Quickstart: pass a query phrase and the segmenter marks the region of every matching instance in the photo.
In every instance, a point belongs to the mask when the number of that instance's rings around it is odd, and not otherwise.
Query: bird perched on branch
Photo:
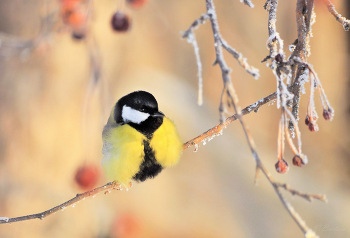
[[[175,126],[171,120],[158,110],[158,103],[152,94],[144,91],[135,91],[119,99],[113,108],[107,123],[104,127],[102,135],[103,143],[103,158],[101,163],[108,178],[121,183],[126,186],[133,180],[142,182],[149,178],[153,178],[161,172],[163,168],[175,165],[178,161],[181,154],[183,145]]]

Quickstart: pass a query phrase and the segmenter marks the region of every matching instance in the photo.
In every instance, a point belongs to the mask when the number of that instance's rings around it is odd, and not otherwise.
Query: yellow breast
[[[157,161],[162,167],[166,167],[176,165],[179,160],[182,150],[183,144],[180,138],[175,126],[171,120],[165,117],[164,116],[162,125],[155,131],[153,136],[150,142],[151,147],[155,153],[155,157]]]

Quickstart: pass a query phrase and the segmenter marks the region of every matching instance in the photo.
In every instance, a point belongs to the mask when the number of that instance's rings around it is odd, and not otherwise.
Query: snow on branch
[[[332,4],[330,0],[323,0],[324,4],[327,6],[328,10],[336,19],[336,20],[342,24],[345,31],[349,31],[350,29],[350,20],[344,17],[335,10],[335,6]]]
[[[246,5],[252,8],[254,8],[254,4],[249,0],[240,0],[240,2],[242,2]]]

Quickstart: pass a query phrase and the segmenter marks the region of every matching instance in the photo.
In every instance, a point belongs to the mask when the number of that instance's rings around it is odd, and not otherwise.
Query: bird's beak
[[[154,117],[164,117],[165,115],[161,112],[159,111],[155,113],[151,116]]]

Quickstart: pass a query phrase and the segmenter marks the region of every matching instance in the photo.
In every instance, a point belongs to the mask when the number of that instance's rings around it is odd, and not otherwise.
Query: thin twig
[[[192,44],[194,51],[196,59],[197,67],[198,86],[198,99],[197,101],[198,105],[202,105],[203,103],[203,85],[202,68],[202,64],[200,58],[199,49],[195,35],[196,34],[190,33],[187,37],[189,43]]]
[[[350,20],[344,17],[335,10],[335,6],[332,4],[330,0],[323,0],[324,4],[327,6],[328,10],[336,19],[336,20],[342,24],[344,29],[347,31],[349,31],[350,29]]]
[[[220,35],[220,40],[222,44],[222,47],[233,56],[244,69],[256,79],[260,78],[259,69],[249,65],[247,61],[247,58],[244,58],[242,54],[233,48],[223,39],[222,39]]]
[[[301,197],[305,199],[310,202],[312,202],[312,199],[316,199],[321,201],[327,203],[328,201],[326,196],[322,194],[311,194],[303,193],[297,190],[291,188],[288,184],[284,183],[275,182],[275,185],[279,187],[283,188],[287,191],[289,191],[292,195],[296,195]]]
[[[202,14],[199,18],[194,21],[189,28],[189,29],[184,32],[183,31],[182,38],[187,38],[189,34],[193,33],[193,30],[197,29],[200,24],[204,24],[209,18],[208,14]]]
[[[195,35],[193,31],[198,28],[199,24],[204,24],[207,19],[209,19],[209,18],[208,14],[202,14],[200,18],[196,19],[192,24],[189,29],[184,32],[183,33],[182,38],[187,38],[188,43],[192,44],[192,46],[193,46],[197,64],[197,68],[198,86],[198,105],[202,105],[203,103],[203,85],[202,70],[202,66],[200,58],[199,49]]]
[[[121,184],[116,182],[110,182],[105,185],[86,192],[84,193],[78,194],[73,198],[61,204],[46,211],[40,213],[24,216],[12,218],[4,218],[0,219],[0,224],[8,223],[8,224],[21,221],[35,219],[41,219],[41,220],[48,216],[57,212],[58,211],[66,209],[69,206],[73,206],[78,202],[88,197],[97,195],[98,193],[106,191],[105,192],[105,194],[109,193],[112,189],[121,190]]]
[[[242,2],[246,5],[252,8],[254,8],[254,4],[249,0],[240,0],[240,2]]]

